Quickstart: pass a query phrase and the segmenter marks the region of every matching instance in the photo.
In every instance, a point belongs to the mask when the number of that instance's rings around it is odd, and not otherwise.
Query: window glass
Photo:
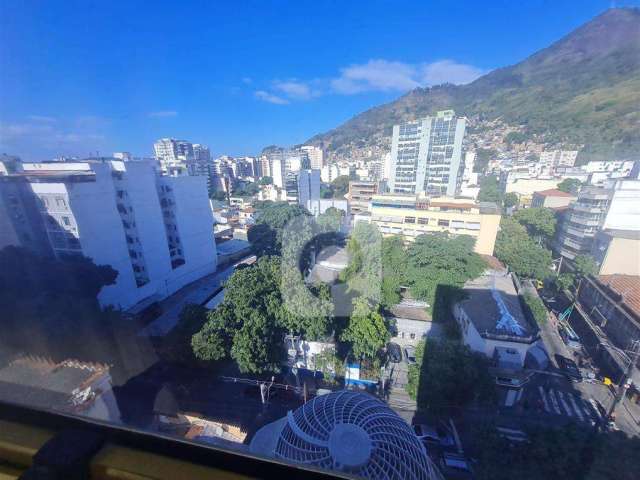
[[[640,31],[640,0],[542,2],[232,2],[40,2],[0,1],[0,422],[14,404],[137,431],[151,450],[155,435],[208,448],[265,457],[296,469],[312,466],[362,478],[632,479],[640,469]]]

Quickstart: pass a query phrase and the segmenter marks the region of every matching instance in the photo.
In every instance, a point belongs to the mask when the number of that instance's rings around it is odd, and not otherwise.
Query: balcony
[[[604,206],[600,207],[601,206],[591,206],[583,204],[577,203],[575,204],[574,204],[572,208],[574,211],[581,212],[597,214],[600,214],[604,212],[605,208]]]
[[[569,221],[580,225],[591,227],[598,227],[601,221],[597,218],[587,218],[580,216],[574,215],[570,215],[569,217]]]

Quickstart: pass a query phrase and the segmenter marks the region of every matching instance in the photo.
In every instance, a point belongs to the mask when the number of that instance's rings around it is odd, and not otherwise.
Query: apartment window
[[[427,225],[429,222],[429,218],[418,218],[418,224]]]
[[[66,202],[63,198],[59,197],[56,197],[56,204],[57,206],[62,208],[66,208]]]
[[[71,224],[70,220],[68,216],[61,216],[62,220],[65,226],[70,226]]]
[[[466,224],[466,228],[470,230],[480,230],[480,222],[467,222]]]
[[[414,217],[404,217],[404,222],[406,223],[410,223],[415,224],[416,222],[416,218]]]
[[[450,226],[453,228],[465,228],[465,224],[463,221],[453,220],[450,222]]]
[[[449,227],[450,222],[449,220],[445,220],[441,219],[439,220],[438,221],[438,226]]]

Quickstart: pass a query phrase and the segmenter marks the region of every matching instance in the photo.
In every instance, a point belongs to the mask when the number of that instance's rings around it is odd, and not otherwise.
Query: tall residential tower
[[[459,193],[464,165],[462,161],[462,144],[465,131],[466,119],[457,117],[452,109],[438,112],[435,116],[423,118],[416,121],[394,126],[392,143],[389,188],[392,193],[407,194],[425,193],[431,196],[447,196],[452,197]]]

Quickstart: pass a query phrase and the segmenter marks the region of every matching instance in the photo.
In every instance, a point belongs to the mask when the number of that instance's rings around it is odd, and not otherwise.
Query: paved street
[[[140,336],[162,336],[167,334],[177,323],[180,315],[185,305],[190,304],[203,305],[211,296],[233,273],[237,265],[250,261],[256,257],[251,255],[232,265],[189,284],[171,296],[160,302],[163,313],[151,323],[141,330],[138,334]]]

